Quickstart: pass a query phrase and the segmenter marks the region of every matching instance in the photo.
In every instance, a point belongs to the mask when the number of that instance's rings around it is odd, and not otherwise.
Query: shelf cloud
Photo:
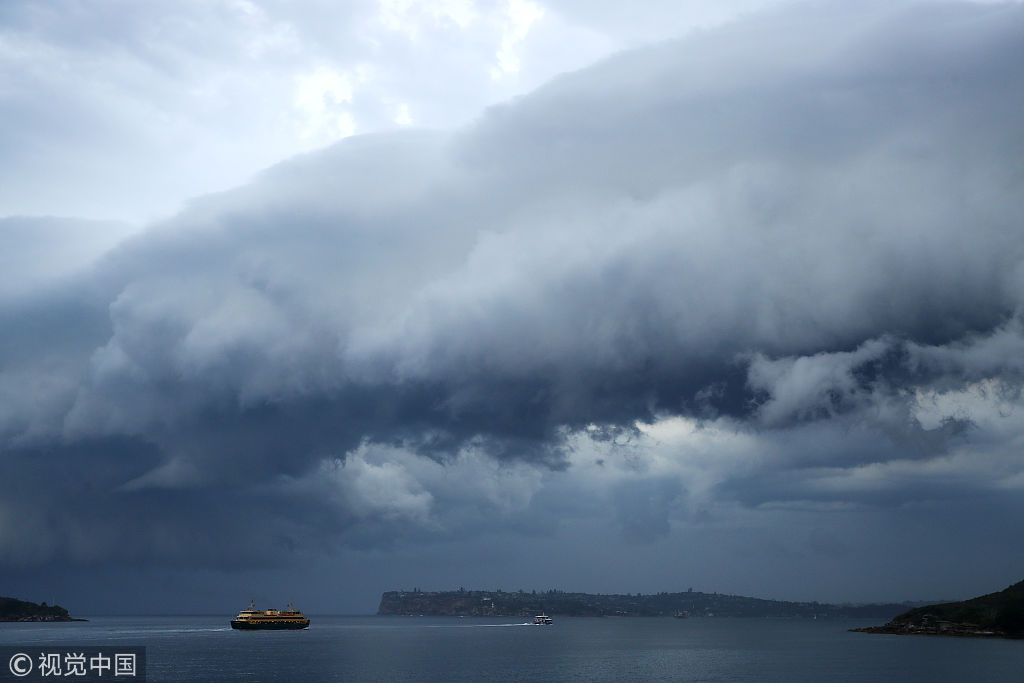
[[[0,285],[0,563],[12,567],[123,562],[219,568],[258,542],[301,555],[465,543],[499,533],[517,545],[579,530],[581,547],[603,527],[610,543],[648,550],[687,534],[756,534],[764,543],[787,528],[804,529],[797,559],[772,559],[771,566],[794,566],[819,555],[849,560],[856,549],[878,556],[894,537],[840,530],[852,520],[884,527],[881,516],[938,504],[934,519],[953,525],[975,523],[981,501],[1019,522],[1021,389],[1024,378],[1024,135],[1024,11],[1019,4],[879,4],[854,8],[829,3],[754,15],[680,39],[626,52],[560,77],[453,130],[409,130],[350,138],[268,168],[246,186],[196,199],[177,214],[98,253],[57,253],[30,288]],[[13,219],[3,219],[4,259],[39,259],[39,240]],[[70,222],[41,220],[55,245],[78,229]]]

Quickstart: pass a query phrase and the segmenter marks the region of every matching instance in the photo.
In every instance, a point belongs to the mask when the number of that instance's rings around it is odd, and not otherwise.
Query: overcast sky
[[[63,604],[74,612],[230,612],[248,603],[295,603],[311,612],[373,612],[382,590],[482,588],[641,592],[705,590],[783,599],[835,601],[961,599],[1024,579],[1024,396],[1024,6],[1016,2],[654,2],[628,4],[572,0],[311,2],[2,2],[0,15],[0,594]]]

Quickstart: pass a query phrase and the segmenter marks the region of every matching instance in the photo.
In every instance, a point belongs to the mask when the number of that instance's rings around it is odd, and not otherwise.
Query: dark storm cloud
[[[670,530],[670,509],[684,493],[678,477],[663,477],[655,479],[650,478],[619,484],[613,496],[616,518],[626,539],[641,542],[668,535]]]
[[[319,539],[370,547],[399,538],[446,538],[496,525],[530,535],[542,528],[528,502],[547,473],[577,466],[574,434],[628,438],[635,425],[685,415],[725,426],[758,442],[759,457],[738,468],[745,446],[705,467],[703,490],[749,506],[798,501],[863,504],[957,494],[956,473],[923,479],[911,463],[951,455],[974,423],[970,415],[950,415],[937,426],[920,423],[921,396],[969,390],[980,382],[996,382],[1010,401],[1019,397],[1024,246],[1023,137],[1024,11],[1018,6],[901,6],[865,11],[827,7],[752,19],[690,39],[624,54],[485,113],[475,124],[459,131],[355,138],[269,169],[247,187],[197,200],[178,216],[126,241],[45,300],[26,293],[0,301],[0,372],[4,562],[31,562],[62,555],[89,560],[92,552],[56,537],[76,528],[113,556],[219,563],[264,534],[281,547],[315,548]],[[674,520],[699,517],[700,498],[680,471],[642,472],[602,484],[624,534],[650,542],[669,534]],[[544,511],[584,518],[596,509],[585,490],[562,483],[571,496]],[[52,468],[66,473],[48,483],[42,473]],[[467,478],[452,486],[445,471]]]

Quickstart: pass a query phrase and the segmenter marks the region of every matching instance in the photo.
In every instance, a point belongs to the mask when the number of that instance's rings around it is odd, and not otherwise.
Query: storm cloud
[[[71,224],[41,219],[38,235],[11,218],[0,226],[7,262],[57,264],[0,282],[0,562],[9,567],[108,562],[223,567],[257,543],[302,555],[451,544],[492,534],[531,540],[603,526],[610,543],[656,547],[681,534],[728,534],[760,524],[805,529],[805,544],[778,567],[799,565],[807,553],[843,557],[870,542],[842,525],[887,511],[936,507],[935,519],[973,519],[975,499],[1017,519],[1024,464],[1019,455],[1024,338],[1024,11],[1019,4],[880,4],[853,8],[829,3],[757,15],[680,39],[619,54],[486,111],[466,127],[358,136],[273,166],[245,186],[194,200],[178,214],[97,253],[67,251]]]

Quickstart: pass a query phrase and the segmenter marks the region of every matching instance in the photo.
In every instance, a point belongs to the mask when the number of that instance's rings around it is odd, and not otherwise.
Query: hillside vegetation
[[[944,635],[959,636],[1024,638],[1024,580],[1002,590],[963,601],[917,607],[899,615],[883,626],[856,629],[864,632],[879,633]]]

